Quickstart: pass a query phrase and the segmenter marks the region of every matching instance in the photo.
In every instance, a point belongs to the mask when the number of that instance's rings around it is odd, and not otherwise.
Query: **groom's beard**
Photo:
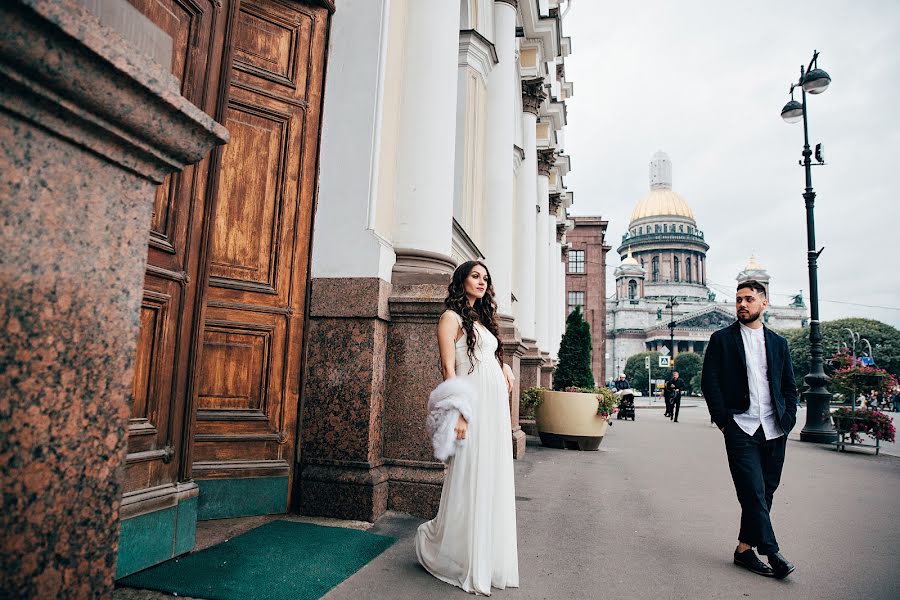
[[[756,312],[748,311],[746,312],[738,311],[737,315],[737,319],[743,324],[748,325],[759,319],[763,310],[761,309]]]

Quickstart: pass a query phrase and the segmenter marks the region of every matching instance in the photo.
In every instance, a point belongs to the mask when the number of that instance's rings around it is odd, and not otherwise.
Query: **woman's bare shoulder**
[[[440,322],[451,321],[456,323],[461,326],[463,321],[462,317],[457,313],[450,309],[446,309],[442,314],[440,318]]]

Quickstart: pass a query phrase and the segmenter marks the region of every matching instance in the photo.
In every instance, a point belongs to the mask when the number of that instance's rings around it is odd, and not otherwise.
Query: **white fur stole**
[[[426,422],[427,429],[432,438],[435,458],[441,461],[445,461],[455,454],[457,447],[462,446],[466,440],[456,440],[455,426],[461,414],[471,426],[473,419],[472,406],[475,400],[475,391],[470,381],[461,377],[454,377],[441,383],[430,393],[428,403],[428,414]]]

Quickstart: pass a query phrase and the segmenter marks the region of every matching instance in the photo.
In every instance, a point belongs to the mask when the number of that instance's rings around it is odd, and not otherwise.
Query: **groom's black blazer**
[[[709,341],[704,357],[701,386],[712,419],[719,427],[723,427],[732,419],[732,415],[744,412],[749,409],[750,401],[745,354],[739,322],[735,321],[732,325],[714,332]],[[787,341],[768,328],[764,327],[769,386],[777,419],[786,435],[796,424],[798,392],[794,379],[794,374]]]

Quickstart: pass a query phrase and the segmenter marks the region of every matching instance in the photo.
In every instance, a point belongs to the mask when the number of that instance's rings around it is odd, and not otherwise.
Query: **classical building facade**
[[[518,388],[537,385],[550,374],[565,321],[563,256],[566,210],[573,200],[563,182],[570,160],[562,153],[567,101],[573,85],[565,79],[564,60],[570,49],[556,2],[475,0],[446,2],[348,0],[339,4],[332,21],[328,74],[326,78],[318,203],[314,234],[307,366],[301,429],[299,508],[303,513],[372,520],[389,508],[427,516],[437,508],[444,468],[432,458],[425,426],[425,399],[440,379],[435,329],[451,272],[461,261],[483,258],[490,270],[497,296],[505,358],[518,376],[511,407],[515,456],[524,453],[524,435],[518,424]]]
[[[519,378],[510,400],[515,456],[524,452],[524,435],[518,426],[518,387],[548,382],[565,318],[563,250],[572,195],[562,181],[570,167],[563,145],[567,100],[574,90],[564,75],[569,46],[558,0],[131,0],[124,2],[10,0],[2,4],[6,43],[0,47],[4,177],[17,220],[0,247],[5,281],[11,282],[0,316],[8,338],[2,394],[2,443],[4,491],[3,529],[15,543],[2,546],[5,579],[0,595],[56,597],[62,580],[73,595],[108,595],[113,580],[193,549],[197,520],[287,512],[373,520],[390,508],[428,517],[437,507],[444,470],[432,457],[424,420],[428,392],[440,381],[435,329],[451,272],[462,260],[485,258],[496,287],[505,357]]]
[[[605,238],[608,222],[598,216],[571,216],[573,227],[565,234],[567,242],[563,249],[567,264],[566,273],[566,314],[570,313],[577,306],[581,306],[586,320],[590,327],[592,342],[591,366],[595,382],[598,386],[606,381],[606,256],[611,247],[607,245]]]
[[[709,246],[689,204],[672,189],[672,162],[666,153],[656,152],[650,163],[650,192],[635,205],[627,229],[617,250],[622,261],[614,272],[616,287],[614,296],[609,299],[606,312],[607,357],[606,372],[611,378],[622,372],[629,357],[640,352],[668,348],[674,336],[673,356],[683,352],[703,352],[712,332],[733,322],[735,318],[732,303],[719,303],[707,284],[707,253]],[[805,326],[807,316],[802,296],[798,294],[788,306],[770,305],[763,317],[768,326],[785,328]],[[759,279],[768,289],[770,276],[754,256],[735,279]]]

